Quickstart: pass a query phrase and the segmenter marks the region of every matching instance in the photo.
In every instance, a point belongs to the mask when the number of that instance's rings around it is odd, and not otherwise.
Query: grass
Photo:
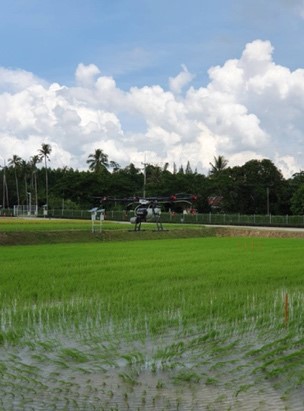
[[[214,235],[213,230],[196,225],[166,224],[165,231],[155,232],[155,223],[146,223],[142,224],[142,231],[138,232],[134,232],[134,226],[128,223],[120,223],[108,221],[104,221],[101,226],[97,221],[92,228],[91,220],[40,219],[4,218],[0,218],[0,245],[24,245],[47,244],[75,243],[86,242],[86,243],[110,241],[127,241],[143,239],[155,239],[189,237],[197,237]]]
[[[12,218],[0,217],[0,232],[21,232],[44,231],[55,231],[78,230],[83,230],[85,231],[91,228],[91,221],[85,220],[52,219],[44,218],[46,219],[26,218]],[[109,223],[109,229],[113,226]]]
[[[176,409],[177,399],[181,409],[195,409],[201,395],[205,395],[204,400],[223,409],[234,409],[234,401],[254,401],[254,394],[259,386],[267,393],[270,385],[276,387],[287,408],[294,406],[297,390],[303,388],[304,333],[302,308],[304,296],[303,271],[303,240],[263,238],[259,239],[200,237],[141,241],[91,242],[2,247],[0,255],[0,355],[0,397],[12,408],[12,403],[22,408],[27,401],[27,389],[35,391],[35,399],[46,401],[46,408],[72,407],[81,410],[89,402],[105,409],[120,408],[127,402],[130,409]],[[210,386],[219,392],[218,399],[209,398],[203,388]],[[284,298],[287,292],[289,299],[288,325],[284,319]],[[49,399],[44,398],[46,387]],[[166,396],[169,389],[171,403]]]
[[[0,217],[0,232],[51,232],[76,231],[92,232],[92,223],[90,219],[83,220],[81,219],[50,219],[22,218]],[[101,226],[97,219],[94,224],[94,228],[97,233],[101,230],[134,230],[134,225],[132,225],[128,222],[121,222],[103,221]],[[155,223],[142,223],[142,230],[155,230]],[[169,223],[164,225],[174,230],[179,229],[184,229],[185,225]],[[194,229],[200,229],[201,227],[195,224],[187,224],[187,227]]]

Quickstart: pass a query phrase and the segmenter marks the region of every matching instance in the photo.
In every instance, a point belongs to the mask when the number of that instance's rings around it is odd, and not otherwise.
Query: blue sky
[[[217,155],[225,155],[233,166],[253,158],[271,158],[287,176],[304,168],[303,142],[304,124],[302,119],[304,80],[303,74],[304,0],[215,0],[211,1],[195,0],[182,1],[178,0],[0,0],[0,151],[1,161],[15,154],[28,158],[45,141],[53,146],[53,167],[67,165],[77,168],[85,168],[88,154],[100,147],[123,166],[131,162],[139,165],[145,156],[151,162],[185,164],[189,160],[193,167],[207,174],[209,162]],[[18,146],[19,153],[12,153],[10,147]]]
[[[301,40],[304,34],[303,21],[297,12],[297,1],[242,1],[215,0],[211,1],[194,0],[109,0],[16,0],[1,2],[0,33],[1,66],[24,69],[50,81],[56,81],[71,84],[77,65],[81,62],[86,64],[95,63],[105,74],[113,76],[122,88],[155,84],[166,86],[169,77],[179,73],[181,64],[185,64],[189,70],[196,73],[197,82],[206,83],[207,71],[210,66],[221,64],[227,59],[239,56],[245,44],[257,38],[268,40],[274,45],[276,62],[292,68],[299,67],[302,61],[303,46]]]

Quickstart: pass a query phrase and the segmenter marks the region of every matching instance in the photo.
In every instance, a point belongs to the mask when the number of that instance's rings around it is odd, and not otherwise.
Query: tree
[[[294,193],[292,196],[291,201],[291,210],[293,214],[298,215],[303,215],[304,213],[304,184],[303,184],[298,187],[298,188]]]
[[[88,165],[89,163],[89,170],[94,172],[97,173],[101,173],[101,172],[106,170],[109,166],[108,155],[104,153],[102,149],[96,149],[94,153],[92,153],[88,156],[87,163]]]
[[[34,190],[35,194],[35,199],[36,213],[38,210],[38,195],[37,176],[37,164],[41,162],[41,160],[39,156],[37,155],[35,155],[30,158],[31,176],[31,189]]]
[[[6,171],[7,167],[5,161],[4,162],[4,166],[0,166],[0,167],[2,170],[2,175],[3,173],[2,179],[3,188],[2,186],[3,191],[3,194],[2,205],[4,209],[7,207],[9,207],[8,188],[6,176]]]
[[[228,205],[230,198],[230,188],[229,190],[230,182],[230,170],[231,169],[227,168],[228,162],[224,156],[220,155],[217,157],[214,156],[213,163],[209,163],[212,169],[209,172],[209,187],[210,191],[208,196],[209,200],[212,196],[216,201],[216,209],[215,206],[215,202],[212,203],[213,209],[219,211],[228,211]]]
[[[177,174],[184,174],[184,169],[182,164],[179,169]]]
[[[17,170],[21,167],[22,161],[21,157],[20,157],[17,155],[13,155],[12,158],[8,159],[8,165],[14,169],[15,179],[16,186],[17,202],[18,206],[20,204],[19,187],[18,183],[18,179]]]
[[[220,173],[224,170],[225,170],[228,164],[228,161],[224,156],[220,155],[218,157],[214,157],[214,163],[209,163],[211,167],[211,169],[209,173],[210,176],[214,176],[219,174]]]
[[[239,202],[243,204],[244,209],[240,211],[246,213],[252,213],[265,214],[269,212],[274,214],[279,213],[282,202],[283,182],[284,182],[283,175],[269,159],[265,159],[261,160],[251,160],[245,163],[241,168],[241,175],[242,173],[240,188]]]
[[[193,174],[192,167],[191,169],[190,161],[188,161],[186,166],[185,173],[186,174]]]
[[[28,188],[28,182],[30,178],[31,174],[31,166],[30,162],[23,160],[22,159],[20,168],[21,170],[21,174],[24,180],[24,196],[27,205],[30,205],[28,201],[28,195],[29,197]]]
[[[163,172],[167,172],[169,167],[169,163],[167,161],[163,166]]]
[[[45,143],[43,143],[41,147],[42,148],[38,150],[40,160],[44,159],[45,171],[45,180],[46,198],[46,204],[48,208],[48,173],[47,160],[50,161],[49,157],[52,151],[52,149],[50,145]]]
[[[118,171],[121,168],[119,163],[116,162],[111,160],[109,164],[109,167],[112,168],[112,169],[114,173]]]

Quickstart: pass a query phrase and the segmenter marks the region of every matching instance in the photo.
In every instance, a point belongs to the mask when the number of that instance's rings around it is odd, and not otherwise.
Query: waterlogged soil
[[[292,348],[288,354],[299,354],[298,364],[280,369],[280,359],[284,354],[282,350],[289,338],[286,330],[264,334],[248,332],[240,337],[215,332],[211,328],[203,334],[182,335],[178,332],[157,337],[148,337],[135,340],[102,332],[90,331],[69,335],[55,335],[41,336],[14,346],[5,345],[0,348],[0,410],[7,410],[141,410],[195,411],[206,410],[267,410],[280,411],[286,410],[299,411],[304,409],[303,375],[304,367],[297,341],[289,341]]]

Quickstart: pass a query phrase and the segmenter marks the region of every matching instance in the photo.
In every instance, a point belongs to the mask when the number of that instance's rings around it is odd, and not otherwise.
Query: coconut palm
[[[17,155],[13,155],[12,158],[8,159],[8,165],[14,169],[15,179],[16,185],[17,201],[17,205],[21,204],[20,203],[19,189],[18,180],[18,174],[17,172],[20,167],[21,167],[22,161],[21,157],[20,157]]]
[[[5,160],[4,161],[4,166],[0,166],[1,170],[2,168],[3,178],[3,203],[2,205],[4,210],[6,207],[9,208],[8,187],[6,179],[6,170],[7,168]]]
[[[220,155],[218,157],[214,157],[214,163],[209,163],[211,167],[211,169],[209,173],[212,176],[219,174],[222,171],[227,167],[228,163],[228,161],[224,156]]]
[[[111,160],[109,164],[109,167],[114,171],[112,172],[117,172],[120,168],[120,164],[116,162]]]
[[[52,151],[51,145],[44,143],[43,143],[41,147],[42,148],[38,150],[40,160],[44,159],[45,169],[45,179],[46,197],[46,204],[48,207],[48,174],[47,161],[50,161],[49,157]]]
[[[34,188],[35,196],[35,200],[36,214],[38,211],[38,200],[37,177],[37,164],[41,162],[41,157],[40,159],[39,155],[35,155],[30,158],[31,176],[31,187],[32,191]]]
[[[101,171],[106,170],[109,166],[108,155],[104,153],[102,149],[96,149],[94,153],[90,154],[88,157],[87,164],[89,164],[89,168],[91,172],[92,171],[96,173],[100,173]]]
[[[24,193],[26,200],[28,197],[28,181],[31,174],[31,167],[30,162],[28,162],[24,160],[22,160],[20,165],[21,175],[24,180]],[[29,205],[28,201],[25,202]]]

